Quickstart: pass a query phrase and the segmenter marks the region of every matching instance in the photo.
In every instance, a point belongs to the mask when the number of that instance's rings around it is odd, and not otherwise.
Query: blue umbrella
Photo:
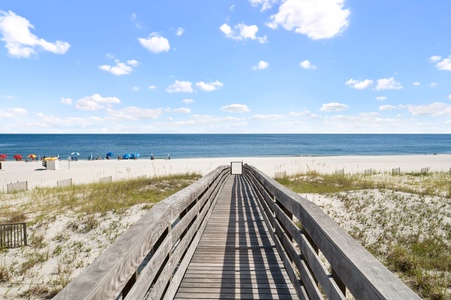
[[[123,159],[127,159],[131,158],[131,154],[127,153],[128,154],[124,154],[122,157]]]
[[[105,155],[109,157],[114,155],[114,153],[113,152],[109,152]]]
[[[141,157],[140,156],[140,154],[138,153],[133,153],[135,154],[131,154],[131,158],[133,159]]]
[[[76,156],[80,155],[79,152],[72,152],[71,155],[75,156],[76,154]]]

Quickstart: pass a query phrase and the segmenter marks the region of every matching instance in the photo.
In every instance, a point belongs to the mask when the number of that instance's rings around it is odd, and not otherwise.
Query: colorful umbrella
[[[138,153],[133,153],[135,154],[131,154],[131,158],[134,159],[141,157],[140,156],[140,154]]]
[[[29,153],[28,158],[32,158],[30,159],[35,160],[35,158],[38,156],[34,154],[30,154]]]
[[[109,152],[105,155],[108,157],[110,157],[114,155],[114,153],[113,152]]]
[[[15,155],[14,156],[14,157],[17,161],[22,160],[23,157],[21,156],[23,155],[17,154]]]
[[[78,152],[72,152],[71,155],[75,155],[78,156],[81,154]]]
[[[123,159],[127,159],[131,158],[131,154],[127,153],[128,154],[124,154],[122,157]]]
[[[0,154],[0,160],[5,160],[8,156],[5,154]]]

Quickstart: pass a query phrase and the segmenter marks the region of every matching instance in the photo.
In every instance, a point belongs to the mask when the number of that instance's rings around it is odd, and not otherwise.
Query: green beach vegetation
[[[47,299],[58,293],[64,287],[97,257],[128,228],[132,225],[156,203],[188,186],[201,177],[197,174],[185,174],[161,177],[143,178],[105,183],[97,183],[59,188],[36,188],[29,191],[12,194],[0,193],[0,223],[27,222],[28,238],[28,246],[14,249],[0,249],[0,294],[7,299]]]
[[[355,175],[322,174],[312,171],[276,179],[278,182],[319,205],[324,211],[386,266],[395,273],[423,299],[450,299],[451,291],[451,173],[408,173],[396,175],[387,174]]]

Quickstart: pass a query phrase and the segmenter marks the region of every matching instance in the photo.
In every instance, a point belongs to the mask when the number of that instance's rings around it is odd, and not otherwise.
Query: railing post
[[[346,287],[345,285],[333,268],[331,273],[332,277],[339,288],[345,297],[346,295]]]

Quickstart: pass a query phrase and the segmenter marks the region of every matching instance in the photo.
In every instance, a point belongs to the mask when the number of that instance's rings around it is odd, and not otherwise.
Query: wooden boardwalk
[[[255,199],[250,186],[241,175],[231,175],[227,180],[219,196],[202,237],[176,294],[175,299],[298,299],[268,231],[260,205]]]

